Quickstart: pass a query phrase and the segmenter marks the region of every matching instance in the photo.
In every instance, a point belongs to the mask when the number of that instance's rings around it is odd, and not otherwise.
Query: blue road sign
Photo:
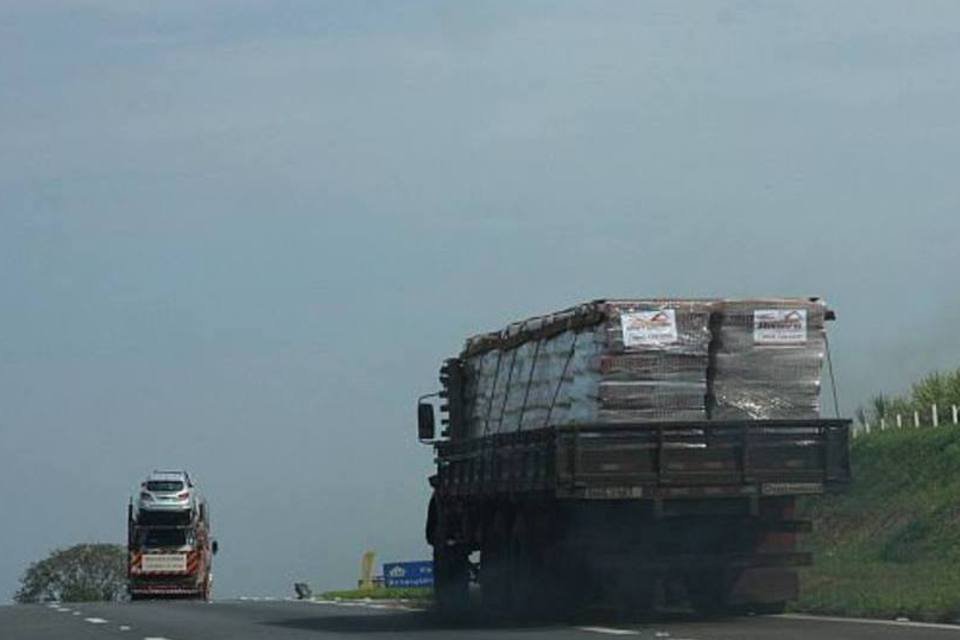
[[[433,563],[429,561],[417,561],[413,562],[406,562],[384,563],[383,568],[383,574],[386,587],[429,587],[433,585]]]

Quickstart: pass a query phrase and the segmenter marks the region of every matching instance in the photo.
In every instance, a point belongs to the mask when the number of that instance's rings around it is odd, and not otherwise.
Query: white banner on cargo
[[[806,343],[807,338],[807,309],[767,309],[767,310],[754,310],[754,344],[783,345]]]
[[[143,554],[141,564],[141,571],[145,573],[149,573],[153,572],[162,573],[185,572],[187,568],[187,554]]]
[[[675,309],[664,309],[652,311],[635,311],[621,314],[621,324],[624,347],[654,347],[677,343],[678,337]]]

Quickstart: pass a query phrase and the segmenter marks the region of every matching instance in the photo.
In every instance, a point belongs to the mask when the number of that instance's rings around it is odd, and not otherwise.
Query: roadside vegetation
[[[960,426],[949,426],[893,429],[856,438],[852,447],[853,484],[847,493],[805,503],[804,509],[814,522],[814,531],[805,541],[814,553],[816,565],[802,571],[801,599],[795,606],[796,610],[821,613],[890,618],[902,616],[917,620],[956,621],[960,613],[960,518]],[[912,402],[923,404],[937,402],[925,393],[942,385],[960,390],[960,374],[931,377],[918,384],[909,397],[892,399],[887,407]],[[960,396],[947,396],[939,402],[960,403]]]
[[[889,425],[893,424],[894,417],[899,414],[908,419],[916,412],[924,424],[932,423],[932,406],[936,405],[943,410],[954,405],[960,405],[960,369],[948,372],[934,372],[913,385],[908,393],[900,395],[892,395],[878,394],[871,399],[867,406],[858,408],[856,418],[861,424],[869,422],[877,426],[881,419],[886,419]],[[946,415],[940,415],[943,422]]]
[[[126,551],[123,546],[112,544],[79,544],[69,548],[55,550],[46,558],[30,565],[20,579],[21,586],[14,598],[17,603],[31,603],[52,601],[71,602],[100,601],[114,601],[122,599],[126,592]]]

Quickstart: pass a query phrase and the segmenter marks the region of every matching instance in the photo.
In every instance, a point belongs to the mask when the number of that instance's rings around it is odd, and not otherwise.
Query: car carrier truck
[[[182,503],[185,508],[150,508],[156,505],[165,505],[165,485],[159,484],[159,495],[155,495],[155,486],[149,480],[142,485],[140,497],[128,504],[127,515],[128,543],[128,593],[131,600],[154,598],[189,598],[209,600],[212,594],[212,560],[218,549],[218,544],[211,536],[209,507],[186,477],[183,486],[170,485],[170,502],[174,504]],[[172,482],[165,478],[164,483]]]
[[[797,567],[811,564],[811,555],[797,548],[797,534],[810,530],[810,522],[797,518],[796,499],[844,489],[850,479],[848,450],[849,420],[820,418],[821,369],[828,353],[825,323],[835,316],[817,297],[749,300],[601,300],[509,325],[505,330],[469,338],[460,356],[444,361],[440,372],[441,392],[421,397],[418,408],[419,439],[435,447],[436,463],[425,533],[433,549],[436,607],[450,614],[467,608],[469,583],[478,580],[482,606],[501,614],[549,614],[600,601],[638,612],[664,603],[684,603],[704,613],[777,612],[798,595]],[[442,432],[437,436],[431,395],[441,397]]]

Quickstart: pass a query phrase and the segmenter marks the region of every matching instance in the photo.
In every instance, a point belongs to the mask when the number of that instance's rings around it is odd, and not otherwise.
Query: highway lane
[[[162,602],[6,606],[0,608],[0,640],[251,640],[258,639],[301,640],[405,638],[412,640],[443,640],[447,638],[489,640],[603,640],[606,635],[638,640],[805,640],[816,639],[845,640],[881,640],[906,638],[920,640],[960,640],[960,627],[820,619],[792,616],[755,617],[721,620],[702,620],[690,617],[668,617],[641,623],[629,623],[595,620],[574,625],[512,625],[484,623],[481,619],[459,624],[444,623],[428,612],[286,601],[224,601],[212,603]]]

